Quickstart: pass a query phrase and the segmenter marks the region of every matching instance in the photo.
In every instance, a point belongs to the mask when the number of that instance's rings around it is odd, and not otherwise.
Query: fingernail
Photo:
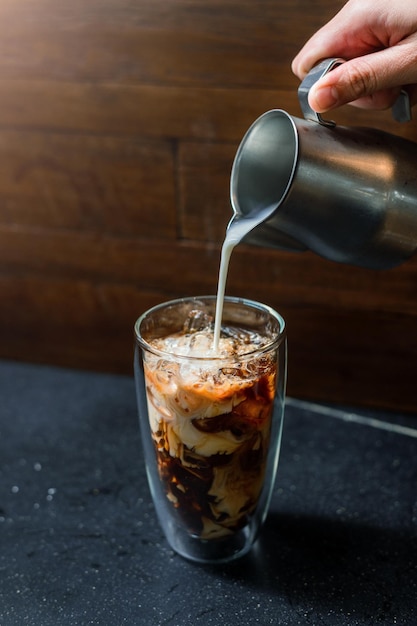
[[[337,89],[333,86],[322,86],[324,87],[319,87],[310,91],[311,100],[310,101],[314,102],[314,106],[312,108],[319,112],[323,112],[328,110],[332,108],[337,105],[338,101],[338,96]]]

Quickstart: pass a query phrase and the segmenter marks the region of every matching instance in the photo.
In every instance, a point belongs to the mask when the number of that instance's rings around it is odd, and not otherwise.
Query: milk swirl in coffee
[[[160,478],[164,485],[165,494],[179,518],[192,536],[213,540],[227,536],[244,527],[255,510],[263,483],[269,442],[277,373],[276,351],[262,350],[271,343],[271,338],[243,328],[222,325],[223,302],[228,264],[233,248],[255,224],[248,219],[231,220],[223,243],[215,319],[204,310],[197,307],[188,314],[181,331],[148,340],[154,351],[148,354],[144,365],[147,393],[148,411]]]

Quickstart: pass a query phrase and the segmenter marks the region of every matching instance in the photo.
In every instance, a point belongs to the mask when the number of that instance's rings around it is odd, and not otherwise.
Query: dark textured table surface
[[[417,625],[417,417],[365,412],[357,413],[288,400],[280,464],[270,512],[262,534],[251,555],[233,564],[219,567],[195,565],[184,560],[169,549],[157,524],[146,481],[138,426],[133,378],[14,363],[0,362],[0,626],[110,625],[233,626],[313,624],[334,626],[390,624]]]

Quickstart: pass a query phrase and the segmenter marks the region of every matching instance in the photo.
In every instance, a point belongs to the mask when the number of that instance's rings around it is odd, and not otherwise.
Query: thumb
[[[354,103],[365,108],[382,109],[388,108],[395,100],[401,86],[415,84],[417,79],[416,60],[416,51],[404,42],[402,44],[373,53],[352,59],[340,65],[324,76],[309,90],[309,102],[311,107],[318,112],[323,112],[348,103]]]
[[[324,76],[311,87],[309,94],[309,102],[311,107],[318,112],[324,112],[334,108],[363,98],[383,88],[378,83],[377,74],[372,64],[372,60],[373,54],[347,61]]]

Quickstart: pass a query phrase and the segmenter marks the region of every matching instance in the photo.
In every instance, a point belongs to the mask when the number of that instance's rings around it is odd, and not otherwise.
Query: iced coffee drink
[[[249,525],[257,510],[264,487],[271,447],[272,422],[278,377],[286,375],[279,370],[279,351],[276,347],[282,338],[276,323],[260,324],[258,329],[241,315],[241,319],[227,321],[223,324],[217,348],[213,350],[213,303],[196,300],[185,307],[181,324],[176,310],[175,328],[168,322],[169,316],[142,330],[142,337],[148,346],[142,362],[147,414],[154,456],[161,488],[159,493],[176,524],[181,526],[192,537],[207,541],[215,541],[237,533]],[[273,442],[274,449],[280,442]]]

